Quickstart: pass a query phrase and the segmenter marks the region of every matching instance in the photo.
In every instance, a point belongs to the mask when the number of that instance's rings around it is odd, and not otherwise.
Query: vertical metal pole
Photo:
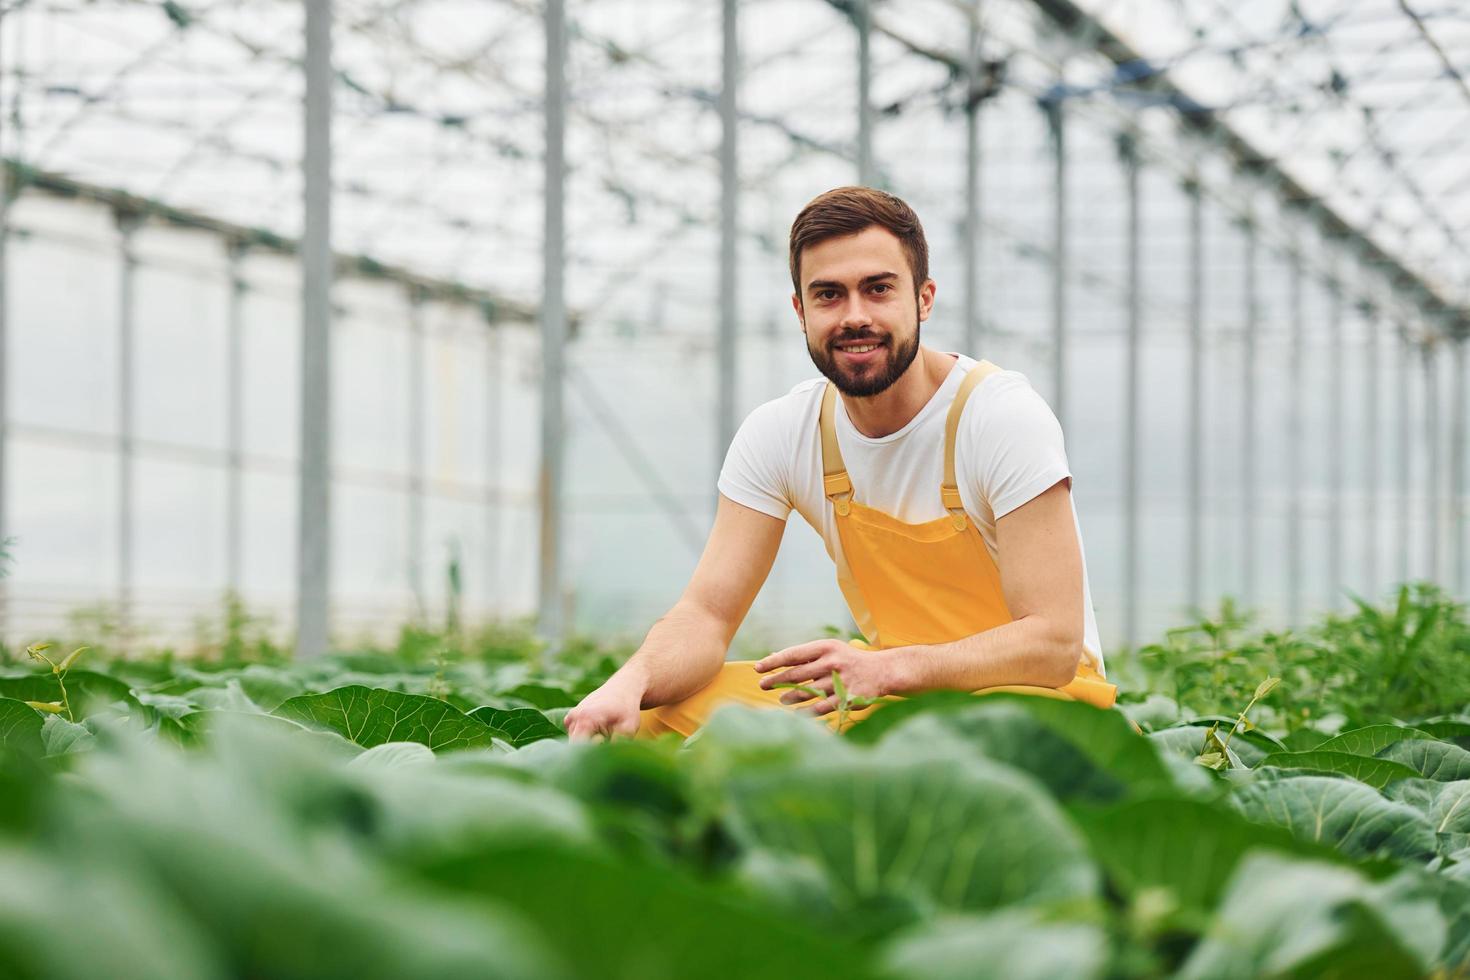
[[[1288,373],[1288,439],[1287,452],[1288,486],[1287,553],[1288,625],[1294,628],[1300,626],[1302,611],[1303,550],[1303,503],[1304,401],[1305,333],[1302,255],[1298,244],[1291,254],[1289,292],[1290,339]]]
[[[739,189],[737,139],[738,60],[739,56],[737,0],[723,0],[723,72],[719,106],[722,128],[720,155],[721,190],[720,291],[720,311],[718,353],[718,408],[715,471],[717,476],[735,432],[738,343],[737,280],[738,195]]]
[[[1364,493],[1364,519],[1366,534],[1363,589],[1370,601],[1376,602],[1379,595],[1378,551],[1379,547],[1379,510],[1378,506],[1380,451],[1380,357],[1379,346],[1380,322],[1375,311],[1364,311],[1362,321],[1366,329],[1364,362],[1365,370],[1365,390],[1366,438],[1363,469]]]
[[[1470,598],[1470,573],[1466,566],[1466,547],[1467,489],[1467,428],[1470,406],[1467,402],[1467,387],[1470,383],[1467,373],[1467,348],[1470,344],[1470,339],[1461,334],[1453,343],[1453,383],[1450,445],[1452,470],[1450,478],[1452,535],[1452,578],[1455,594],[1463,601]]]
[[[1423,345],[1421,351],[1425,382],[1424,387],[1425,416],[1424,421],[1424,434],[1426,446],[1426,484],[1425,503],[1427,512],[1425,574],[1426,579],[1435,583],[1442,581],[1440,563],[1443,532],[1442,485],[1442,457],[1439,433],[1439,383],[1436,359],[1438,343],[1430,342]]]
[[[1407,327],[1400,326],[1396,368],[1398,396],[1398,450],[1397,471],[1399,476],[1398,585],[1406,584],[1410,579],[1411,517],[1413,511],[1411,469],[1413,460],[1412,447],[1412,418],[1409,386],[1411,378],[1410,361],[1412,354],[1412,342]]]
[[[1343,403],[1343,302],[1341,277],[1335,273],[1329,288],[1329,367],[1327,415],[1328,419],[1329,488],[1328,509],[1328,568],[1330,588],[1329,611],[1340,607],[1344,580],[1342,572],[1342,550],[1344,473],[1343,458],[1344,446],[1342,417]]]
[[[873,0],[853,0],[852,10],[858,39],[858,123],[857,156],[858,183],[864,186],[873,186],[876,178],[873,163],[872,136],[871,77],[870,37],[871,29],[871,7]]]
[[[564,136],[566,27],[565,22],[565,0],[546,0],[545,15],[546,51],[545,114],[546,131],[544,217],[543,292],[541,315],[541,460],[539,486],[540,524],[539,610],[538,630],[553,654],[563,642],[565,630],[562,585],[563,438],[564,352],[566,328],[564,298]]]
[[[487,583],[489,594],[491,615],[498,619],[503,609],[500,591],[500,525],[502,517],[503,481],[499,470],[500,450],[500,432],[502,413],[504,378],[501,353],[502,341],[500,331],[495,325],[491,316],[486,315],[486,364],[486,456],[485,483],[487,490],[487,548],[489,555]]]
[[[1067,228],[1065,119],[1063,105],[1059,97],[1045,104],[1052,142],[1054,168],[1053,175],[1053,227],[1052,232],[1053,274],[1051,303],[1052,309],[1053,354],[1052,409],[1066,432],[1066,305],[1068,265],[1067,246]]]
[[[1125,642],[1130,649],[1136,647],[1139,637],[1139,613],[1138,590],[1140,557],[1139,524],[1139,426],[1140,422],[1141,258],[1139,162],[1136,144],[1131,133],[1120,134],[1119,145],[1127,186],[1127,364],[1125,381],[1126,411],[1125,434],[1125,563],[1123,588],[1125,609]]]
[[[1203,531],[1204,381],[1204,345],[1203,204],[1201,187],[1193,179],[1187,187],[1189,198],[1189,294],[1189,386],[1188,419],[1188,540],[1187,547],[1188,601],[1192,610],[1201,610],[1203,597]]]
[[[427,610],[424,587],[425,543],[425,502],[427,466],[425,384],[425,350],[424,299],[422,289],[413,288],[410,296],[409,329],[407,440],[409,472],[407,552],[409,585],[417,617],[427,622]]]
[[[117,375],[118,461],[117,592],[119,640],[124,649],[131,647],[133,622],[134,480],[135,420],[134,406],[135,318],[135,279],[138,264],[134,244],[134,236],[140,223],[137,215],[118,211],[116,218],[120,234],[121,267],[118,314],[118,360]]]
[[[1241,474],[1242,594],[1244,607],[1251,610],[1257,602],[1255,579],[1258,499],[1256,471],[1257,443],[1257,362],[1259,327],[1259,307],[1257,265],[1257,229],[1253,215],[1247,218],[1244,227],[1244,324],[1242,352],[1242,415]]]
[[[247,288],[242,269],[245,248],[240,242],[232,242],[227,250],[230,285],[227,316],[226,411],[227,468],[226,479],[226,576],[227,588],[231,595],[239,596],[242,588],[243,573],[242,490],[244,392],[243,381],[244,351],[243,330],[244,302]]]
[[[980,160],[981,154],[980,131],[980,35],[978,2],[971,12],[969,47],[967,100],[965,108],[966,122],[965,208],[963,229],[964,293],[963,351],[971,357],[981,358],[980,287]]]
[[[9,505],[8,485],[9,473],[9,422],[8,401],[10,389],[8,381],[8,254],[9,224],[8,216],[11,200],[11,178],[8,169],[3,167],[3,154],[0,154],[0,645],[9,639],[10,614],[7,558],[3,556],[8,553]],[[3,100],[0,100],[0,114],[3,114]]]
[[[331,246],[332,0],[306,0],[304,223],[301,256],[303,286],[301,428],[297,621],[297,654],[309,658],[328,652],[330,640],[330,586],[331,336],[332,251]]]

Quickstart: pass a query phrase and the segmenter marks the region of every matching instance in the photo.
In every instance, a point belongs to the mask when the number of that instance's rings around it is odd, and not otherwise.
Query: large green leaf
[[[1101,976],[1106,962],[1107,937],[1096,924],[1050,921],[1032,909],[1012,909],[985,915],[954,916],[920,926],[896,938],[887,948],[883,958],[889,974],[913,980],[1052,980],[1063,977],[1074,980]]]
[[[1376,756],[1391,745],[1404,740],[1433,739],[1432,735],[1414,728],[1392,725],[1374,725],[1342,733],[1317,746],[1317,751],[1337,752],[1365,756]]]
[[[0,698],[0,746],[15,746],[40,749],[43,720],[37,711],[20,701],[7,698]]]
[[[1075,828],[1040,785],[1019,770],[976,756],[971,745],[947,730],[938,718],[919,718],[906,727],[911,740],[887,740],[872,750],[863,750],[833,739],[825,752],[804,751],[790,765],[756,767],[731,772],[725,788],[735,837],[749,845],[812,859],[827,872],[839,905],[850,907],[896,905],[922,909],[987,910],[1007,905],[1090,898],[1098,893],[1098,875]]]
[[[1427,817],[1440,842],[1442,851],[1446,853],[1470,847],[1470,780],[1446,782],[1415,778],[1396,783],[1385,792],[1388,797],[1416,808]]]
[[[1075,822],[1091,842],[1093,854],[1120,893],[1134,899],[1150,891],[1163,891],[1187,923],[1202,921],[1215,907],[1242,857],[1252,850],[1269,849],[1296,855],[1314,856],[1342,862],[1349,860],[1328,847],[1300,841],[1283,828],[1252,822],[1215,804],[1186,799],[1130,801],[1104,808],[1073,807]]]
[[[83,724],[73,723],[58,715],[49,715],[44,720],[42,738],[47,756],[57,756],[92,750],[95,743],[95,737],[92,731]]]
[[[1178,757],[1192,762],[1202,753],[1209,726],[1177,726],[1152,732],[1147,737],[1157,745]],[[1259,762],[1266,754],[1248,743],[1232,742],[1228,749],[1231,767],[1238,769],[1249,768],[1246,758]],[[1216,733],[1223,739],[1223,732]],[[1243,746],[1245,754],[1240,753]]]
[[[127,873],[108,862],[92,862],[83,870],[37,850],[26,851],[0,849],[0,976],[12,978],[68,978],[106,977],[121,980],[203,980],[229,977],[209,937],[187,920],[186,913],[145,875]]]
[[[1295,778],[1254,783],[1237,789],[1230,798],[1232,805],[1250,820],[1284,827],[1301,839],[1332,844],[1348,854],[1359,857],[1389,856],[1426,860],[1435,854],[1437,841],[1427,819],[1412,807],[1384,799],[1376,790],[1355,781],[1323,776],[1304,776]]]
[[[491,706],[480,706],[469,712],[469,716],[497,731],[498,735],[517,747],[548,738],[558,738],[564,736],[564,731],[552,722],[540,711],[534,708],[498,708]]]
[[[86,670],[71,670],[66,673],[65,687],[74,715],[79,719],[94,705],[133,700],[128,685],[104,674]],[[56,676],[49,672],[0,677],[0,697],[23,701],[51,702],[61,700],[61,684]]]
[[[1414,740],[1395,743],[1383,751],[1379,757],[1403,763],[1411,767],[1426,778],[1444,782],[1470,779],[1470,752],[1453,744],[1439,741]]]
[[[1183,980],[1268,977],[1371,977],[1380,980],[1424,977],[1445,942],[1446,928],[1432,892],[1410,875],[1384,882],[1369,882],[1349,868],[1264,853],[1247,856],[1233,879],[1216,918],[1177,975]]]
[[[310,726],[336,731],[355,743],[366,748],[394,741],[419,742],[436,751],[491,745],[497,734],[494,730],[443,702],[433,698],[353,685],[317,695],[304,695],[289,699],[273,712],[277,716]]]
[[[1173,794],[1176,781],[1154,745],[1134,731],[1124,714],[1074,702],[1004,694],[977,698],[966,695],[910,706],[905,702],[885,706],[874,717],[853,728],[846,738],[855,743],[896,743],[922,738],[924,729],[937,724],[956,734],[986,756],[1030,772],[1060,799],[1114,800],[1130,793]]]
[[[524,683],[500,692],[503,697],[519,699],[538,709],[546,709],[562,707],[574,707],[578,700],[564,688],[546,684]]]
[[[1302,752],[1278,752],[1267,756],[1258,767],[1273,767],[1282,769],[1303,770],[1344,775],[1380,790],[1395,780],[1415,778],[1419,775],[1417,771],[1401,763],[1347,752],[1319,749]]]
[[[815,933],[806,922],[784,918],[732,890],[694,880],[679,869],[619,860],[596,852],[544,847],[498,848],[488,844],[481,852],[461,852],[421,866],[421,876],[482,899],[497,899],[531,922],[547,943],[571,960],[574,976],[675,980],[692,977],[739,978],[797,975],[814,980],[862,980],[878,975],[862,949],[837,936]]]

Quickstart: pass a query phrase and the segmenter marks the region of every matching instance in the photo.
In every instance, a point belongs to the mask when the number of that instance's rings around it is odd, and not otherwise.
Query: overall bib
[[[956,478],[955,445],[961,414],[969,395],[984,378],[1000,368],[983,360],[966,375],[951,405],[946,421],[943,482],[939,490],[946,516],[920,524],[909,524],[853,500],[853,489],[840,452],[835,431],[836,388],[828,383],[819,412],[825,495],[833,508],[842,550],[856,585],[871,614],[875,635],[853,645],[873,649],[952,642],[1011,622],[998,571],[979,531],[963,507]],[[639,735],[651,737],[673,730],[687,737],[702,725],[717,704],[729,702],[796,709],[800,705],[780,705],[781,690],[763,690],[753,661],[729,661],[709,685],[682,701],[643,711]],[[1008,691],[1089,703],[1101,708],[1112,707],[1117,689],[1100,675],[1096,652],[1086,649],[1075,679],[1059,689],[1015,684],[973,691],[978,694]],[[825,716],[830,726],[837,727],[838,712]],[[849,717],[849,725],[870,712],[863,711]]]

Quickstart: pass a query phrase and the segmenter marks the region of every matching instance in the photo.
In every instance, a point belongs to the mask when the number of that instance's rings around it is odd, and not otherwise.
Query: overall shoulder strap
[[[968,520],[958,488],[956,473],[955,449],[959,424],[965,404],[973,391],[987,376],[1002,369],[992,363],[982,360],[966,374],[950,407],[946,422],[944,454],[944,478],[941,488],[941,496],[944,508],[950,513],[956,529],[964,529]]]
[[[830,381],[825,388],[820,409],[819,422],[825,495],[833,504],[837,514],[845,516],[849,513],[852,488],[840,451],[835,431],[836,389]]]

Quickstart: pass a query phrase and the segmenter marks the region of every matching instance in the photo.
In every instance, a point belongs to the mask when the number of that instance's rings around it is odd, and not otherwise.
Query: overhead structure
[[[133,627],[196,616],[226,588],[270,609],[306,654],[405,610],[436,622],[463,581],[470,615],[524,616],[555,652],[574,627],[646,628],[697,557],[710,516],[712,476],[742,416],[811,372],[780,288],[789,218],[816,190],[854,181],[891,187],[924,217],[941,304],[925,337],[1025,372],[1062,421],[1105,647],[1137,643],[1229,594],[1270,622],[1304,624],[1333,600],[1430,574],[1465,595],[1465,338],[1470,331],[1470,188],[1454,166],[1470,149],[1470,89],[1452,69],[1465,17],[1416,1],[1282,5],[1278,23],[1242,16],[1224,0],[1111,4],[1097,0],[778,0],[761,12],[792,30],[739,37],[736,0],[683,12],[626,0],[593,5],[491,0],[455,17],[439,5],[301,4],[304,20],[228,2],[94,1],[84,12],[30,3],[5,9],[6,63],[0,73],[0,156],[14,192],[0,208],[0,535],[20,538],[7,590],[29,631],[86,599]],[[782,594],[753,615],[832,621],[830,583],[813,565],[787,566]],[[70,344],[83,385],[68,405],[37,384]],[[40,471],[78,490],[60,519],[18,473]],[[85,31],[94,14],[136,42],[116,52]],[[299,281],[274,265],[282,253],[300,259]],[[107,288],[74,290],[55,269]],[[171,579],[164,552],[193,563]],[[159,384],[160,369],[199,384]],[[112,214],[137,216],[129,237]],[[300,383],[274,388],[284,366]]]

